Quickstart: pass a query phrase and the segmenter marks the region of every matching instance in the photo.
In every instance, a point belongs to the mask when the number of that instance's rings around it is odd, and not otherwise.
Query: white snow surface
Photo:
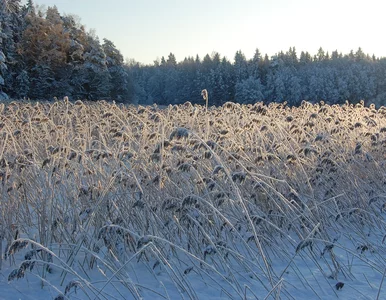
[[[261,269],[264,264],[258,249],[253,241],[249,241],[250,249],[256,253],[256,261],[248,261],[245,267],[241,269],[242,254],[229,253],[224,260],[226,251],[219,251],[220,247],[208,246],[202,249],[206,259],[200,262],[175,248],[175,252],[181,252],[178,256],[172,253],[161,262],[155,258],[152,248],[156,243],[152,237],[146,236],[142,238],[142,250],[131,256],[126,253],[120,262],[103,247],[97,254],[121,272],[117,277],[98,259],[92,269],[88,265],[90,257],[79,251],[70,271],[64,278],[58,257],[53,259],[49,273],[43,271],[48,268],[37,262],[32,271],[26,270],[24,278],[8,280],[11,272],[19,267],[27,252],[32,249],[32,242],[27,247],[18,251],[3,262],[0,274],[0,299],[52,299],[65,292],[66,287],[72,281],[78,288],[72,287],[63,299],[276,299],[331,299],[386,299],[386,287],[382,287],[386,256],[383,233],[371,228],[363,228],[362,232],[345,230],[334,232],[330,243],[313,238],[311,243],[304,241],[296,245],[286,242],[281,246],[289,251],[280,253],[271,250],[274,245],[262,245],[269,264],[274,288],[270,285],[270,281]],[[53,244],[51,250],[55,253],[65,252],[65,248],[59,251],[61,245]],[[40,260],[44,249],[37,252],[32,259]],[[231,273],[222,264],[227,264]],[[338,289],[340,283],[344,283],[343,287]],[[34,250],[40,248],[33,245]],[[330,266],[336,266],[335,271]],[[240,232],[242,236],[246,233]]]

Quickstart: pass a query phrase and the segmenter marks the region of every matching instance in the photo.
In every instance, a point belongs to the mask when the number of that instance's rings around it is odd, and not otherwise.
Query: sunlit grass
[[[352,269],[351,261],[358,259],[375,273],[383,274],[386,263],[384,256],[386,193],[385,189],[386,109],[346,104],[342,106],[304,103],[298,108],[273,103],[268,106],[259,103],[248,106],[230,103],[218,108],[186,104],[167,108],[122,106],[102,101],[90,103],[79,101],[72,103],[66,100],[53,103],[10,103],[0,108],[0,174],[1,212],[0,231],[7,246],[3,257],[15,264],[15,272],[9,275],[9,280],[20,278],[27,272],[36,274],[49,283],[52,269],[59,269],[61,286],[54,286],[66,296],[73,288],[81,289],[89,299],[110,297],[105,288],[113,283],[117,295],[126,289],[134,299],[139,299],[145,288],[157,297],[168,298],[167,291],[143,285],[137,266],[143,266],[156,281],[160,273],[169,277],[176,290],[185,297],[194,299],[198,296],[189,274],[197,274],[199,279],[220,295],[230,298],[277,296],[291,298],[295,289],[286,280],[288,270],[299,280],[299,285],[320,298],[320,288],[297,271],[297,265],[304,261],[321,272],[326,280],[350,280]],[[20,251],[32,251],[21,265],[13,260]],[[94,284],[87,275],[95,271],[102,277],[103,284]],[[351,240],[352,248],[347,247],[346,240]],[[372,252],[371,258],[361,254]]]

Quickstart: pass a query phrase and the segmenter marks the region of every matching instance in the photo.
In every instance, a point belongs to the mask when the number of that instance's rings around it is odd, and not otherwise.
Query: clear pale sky
[[[303,50],[315,54],[321,45],[325,51],[337,50],[345,54],[362,46],[364,53],[374,54],[379,57],[386,57],[386,43],[384,38],[386,26],[385,18],[386,0],[368,0],[364,1],[350,0],[193,0],[43,0],[35,0],[34,3],[46,7],[56,5],[60,13],[77,14],[87,29],[95,29],[100,39],[107,38],[113,41],[125,58],[133,58],[139,62],[147,64],[162,56],[167,57],[170,52],[176,55],[177,61],[182,61],[184,57],[199,55],[202,59],[205,54],[215,51],[232,60],[236,51],[241,49],[247,58],[251,58],[256,48],[270,56],[282,50],[287,51],[290,47],[295,46],[298,54]]]

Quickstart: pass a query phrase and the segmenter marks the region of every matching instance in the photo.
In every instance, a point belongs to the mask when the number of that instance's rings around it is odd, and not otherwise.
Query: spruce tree
[[[83,53],[84,62],[77,71],[76,82],[74,77],[72,83],[74,86],[75,94],[81,99],[93,100],[104,99],[110,99],[111,77],[108,71],[106,57],[98,38],[88,34],[84,54]]]
[[[128,73],[124,68],[123,57],[119,50],[115,46],[113,42],[105,38],[102,47],[106,56],[106,61],[108,70],[110,77],[111,82],[110,89],[110,94],[109,98],[120,102],[124,102],[128,103],[132,101],[133,93],[133,86],[130,80]]]

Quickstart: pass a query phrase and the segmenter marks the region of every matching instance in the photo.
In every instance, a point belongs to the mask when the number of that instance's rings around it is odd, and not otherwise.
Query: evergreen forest
[[[304,100],[312,102],[323,101],[330,104],[341,103],[348,101],[355,103],[361,100],[380,106],[386,104],[386,59],[367,54],[360,48],[344,55],[338,51],[326,52],[321,46],[316,54],[312,55],[308,52],[297,53],[295,47],[291,47],[286,51],[281,51],[270,57],[256,49],[253,57],[248,60],[242,51],[237,51],[233,58],[229,59],[216,52],[204,56],[186,57],[180,62],[173,53],[155,60],[153,64],[145,65],[133,60],[125,60],[113,41],[106,39],[100,40],[93,30],[87,31],[75,15],[61,15],[56,7],[49,7],[43,11],[36,8],[32,0],[23,5],[20,0],[0,0],[0,99],[18,99],[49,100],[66,96],[73,100],[113,100],[120,103],[150,105],[155,103],[159,105],[178,104],[188,101],[202,104],[201,90],[208,89],[210,105],[220,105],[229,101],[247,104],[261,101],[266,103],[286,101],[289,105],[298,105]]]

